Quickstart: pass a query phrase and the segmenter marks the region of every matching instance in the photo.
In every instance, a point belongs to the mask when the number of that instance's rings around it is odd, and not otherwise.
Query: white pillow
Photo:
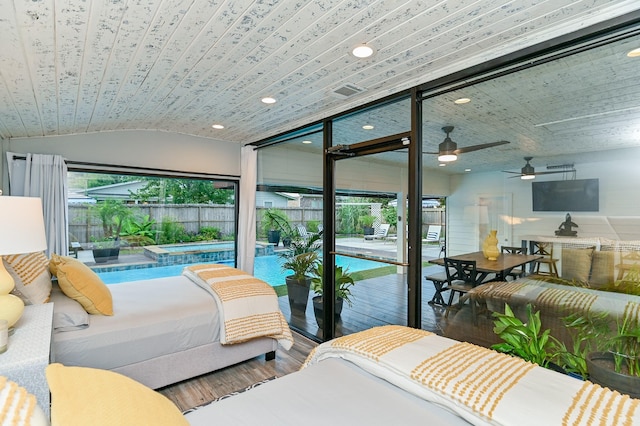
[[[49,269],[49,261],[43,252],[36,252],[24,254],[2,256],[6,269],[15,281],[15,288],[13,293],[22,299],[26,305],[48,303],[51,291],[51,275]]]
[[[61,332],[79,330],[89,327],[89,315],[80,303],[75,300],[70,298],[64,294],[57,284],[53,284],[50,301],[54,303],[53,312],[53,328],[56,333]]]

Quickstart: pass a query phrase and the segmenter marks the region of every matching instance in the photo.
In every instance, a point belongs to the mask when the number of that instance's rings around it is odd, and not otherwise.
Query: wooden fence
[[[219,205],[186,204],[182,205],[137,204],[126,206],[131,210],[132,216],[140,220],[148,215],[150,220],[155,221],[154,229],[159,229],[163,220],[169,219],[182,225],[188,234],[197,234],[202,227],[213,227],[219,229],[223,237],[232,237],[235,233],[235,206]],[[69,232],[72,240],[82,243],[86,243],[101,239],[104,235],[102,225],[98,217],[90,213],[91,205],[69,205]],[[311,221],[322,223],[323,215],[322,209],[290,207],[281,209],[287,214],[292,225],[305,224]],[[444,209],[424,209],[422,214],[423,222],[423,234],[425,234],[429,224],[444,225],[445,220]],[[258,235],[263,235],[261,224],[261,218],[266,208],[258,207],[256,216]]]

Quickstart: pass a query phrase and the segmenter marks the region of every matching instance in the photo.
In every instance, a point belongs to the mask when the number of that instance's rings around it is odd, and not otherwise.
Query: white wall
[[[512,204],[511,214],[497,219],[497,226],[504,226],[507,231],[498,234],[500,245],[520,245],[521,237],[527,235],[542,235],[553,236],[559,225],[564,221],[566,212],[532,212],[531,181],[524,181],[517,178],[509,179],[506,174],[498,172],[463,175],[452,178],[451,185],[452,194],[448,201],[448,234],[449,254],[454,254],[478,250],[481,239],[479,219],[474,220],[469,216],[470,207],[478,204],[478,198],[503,197],[510,199]],[[601,161],[575,165],[578,179],[599,178],[599,212],[571,212],[572,220],[580,226],[576,229],[579,237],[595,237],[626,240],[640,240],[640,148],[611,153],[603,151]],[[562,174],[537,176],[535,181],[562,180]],[[496,226],[494,221],[491,226]]]
[[[2,189],[6,191],[8,187],[8,179],[6,169],[6,152],[52,154],[61,154],[68,160],[181,171],[240,176],[240,144],[179,134],[155,131],[121,131],[67,136],[2,140],[2,159],[0,163],[0,170],[2,178]]]

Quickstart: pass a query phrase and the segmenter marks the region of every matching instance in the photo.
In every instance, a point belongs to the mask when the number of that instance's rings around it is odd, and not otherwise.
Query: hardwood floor
[[[294,332],[294,346],[288,351],[279,348],[276,352],[276,360],[266,362],[263,356],[201,376],[159,389],[159,392],[175,403],[181,411],[203,404],[219,397],[244,388],[259,381],[276,376],[280,377],[299,370],[308,355],[317,343],[299,334]]]

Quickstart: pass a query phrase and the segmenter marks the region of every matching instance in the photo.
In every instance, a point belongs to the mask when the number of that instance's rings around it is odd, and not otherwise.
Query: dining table
[[[447,256],[448,258],[469,261],[475,261],[477,274],[473,285],[476,286],[484,282],[490,274],[496,274],[496,279],[503,280],[513,269],[527,264],[541,258],[541,255],[530,255],[506,253],[501,253],[496,260],[490,260],[485,257],[482,251],[479,251],[451,256]],[[444,258],[439,258],[430,260],[431,263],[445,266]]]

